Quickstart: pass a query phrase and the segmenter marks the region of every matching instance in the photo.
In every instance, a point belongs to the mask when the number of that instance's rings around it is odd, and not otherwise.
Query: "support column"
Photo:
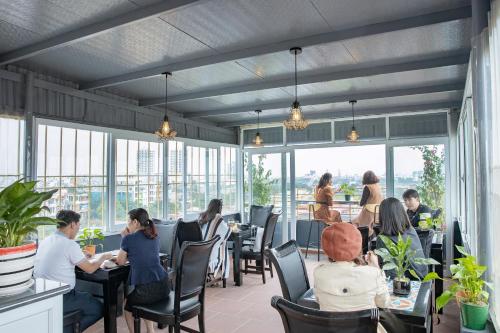
[[[25,76],[25,101],[24,105],[25,115],[25,132],[24,149],[25,153],[24,160],[24,172],[26,180],[35,180],[36,178],[35,144],[36,140],[35,141],[36,128],[34,123],[35,121],[33,113],[34,106],[33,108],[34,73],[29,72]]]

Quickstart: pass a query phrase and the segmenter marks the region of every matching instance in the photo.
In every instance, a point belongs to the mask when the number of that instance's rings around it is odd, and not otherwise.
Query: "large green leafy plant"
[[[44,210],[49,210],[43,204],[46,200],[50,199],[57,190],[45,192],[37,192],[35,189],[36,181],[24,182],[20,180],[8,186],[0,192],[0,247],[13,247],[22,245],[29,234],[36,232],[37,227],[44,225],[52,225],[57,223],[57,220],[49,217],[41,216],[36,216]]]
[[[458,297],[462,303],[467,303],[479,305],[484,305],[488,304],[489,294],[483,287],[488,286],[492,290],[492,285],[481,278],[481,277],[487,269],[487,266],[479,265],[475,257],[466,252],[462,246],[456,246],[457,250],[465,257],[456,259],[457,263],[449,267],[452,274],[452,280],[456,280],[457,282],[453,284],[436,299],[436,303],[438,310],[442,308],[453,298]]]
[[[445,165],[444,151],[439,152],[437,146],[417,146],[411,148],[421,152],[424,163],[423,173],[420,177],[420,183],[417,188],[421,201],[432,208],[444,207],[445,179],[444,167]]]
[[[412,239],[408,236],[405,241],[399,233],[397,242],[393,242],[389,237],[382,235],[378,235],[385,245],[385,248],[376,249],[375,253],[381,257],[384,263],[383,270],[394,270],[396,275],[396,279],[400,281],[409,281],[405,274],[408,272],[414,277],[419,280],[421,279],[411,267],[411,263],[413,262],[420,265],[439,265],[440,263],[431,258],[425,258],[417,257],[416,251],[411,249],[411,245]],[[434,272],[430,272],[424,277],[423,282],[425,282],[440,277]]]

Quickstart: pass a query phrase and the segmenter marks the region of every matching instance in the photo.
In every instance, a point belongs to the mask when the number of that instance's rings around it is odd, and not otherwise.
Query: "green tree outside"
[[[257,164],[252,164],[252,195],[253,193],[252,203],[258,205],[266,205],[270,204],[272,196],[272,191],[273,185],[277,183],[277,179],[272,179],[272,171],[264,169],[264,161],[266,157],[265,155],[257,155],[258,160]],[[248,161],[245,161],[247,166],[247,173],[249,170],[249,165]],[[248,185],[245,181],[245,191],[248,191]],[[247,158],[245,155],[245,159]]]
[[[416,146],[411,148],[421,152],[424,163],[423,175],[420,178],[420,183],[417,187],[421,201],[433,209],[440,208],[444,208],[445,203],[444,201],[445,185],[444,162],[445,158],[444,155],[444,151],[438,152],[438,146]]]

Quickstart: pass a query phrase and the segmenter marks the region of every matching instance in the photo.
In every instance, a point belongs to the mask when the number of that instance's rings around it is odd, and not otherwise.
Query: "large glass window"
[[[416,189],[419,193],[421,202],[427,205],[432,209],[440,208],[445,209],[445,166],[444,145],[426,145],[412,146],[394,147],[394,196],[402,200],[402,195],[405,190],[410,189]]]
[[[207,163],[206,148],[191,146],[187,146],[186,153],[187,173],[186,196],[186,212],[189,214],[193,214],[198,213],[204,210],[206,206],[205,198],[206,192],[207,170],[206,171]]]
[[[208,164],[208,192],[207,196],[208,200],[212,199],[217,198],[217,174],[218,176],[217,167],[217,149],[211,148],[207,148]]]
[[[78,129],[44,125],[38,125],[37,157],[37,172],[38,188],[42,190],[58,189],[58,190],[46,204],[50,208],[50,215],[55,215],[59,209],[72,209],[81,215],[81,227],[105,227],[107,182],[106,164],[107,160],[107,144],[108,134],[100,132]]]
[[[184,157],[184,143],[177,141],[170,141],[168,144],[168,219],[177,219],[183,215],[183,191]]]
[[[13,182],[23,177],[24,172],[23,168],[24,148],[24,120],[5,118],[0,118],[0,156],[2,156],[2,163],[0,163],[0,190],[11,184]]]
[[[238,210],[237,203],[237,149],[230,147],[221,147],[220,150],[220,184],[221,196],[223,200],[223,212],[235,212]]]
[[[156,142],[116,139],[116,192],[115,209],[116,223],[125,223],[127,220],[127,213],[132,209],[140,207],[147,209],[151,217],[163,217],[163,144]]]
[[[297,208],[296,215],[297,219],[308,219],[308,203],[314,200],[314,190],[322,174],[329,171],[333,176],[333,185],[336,189],[342,184],[346,183],[355,186],[357,192],[351,200],[358,200],[362,192],[362,177],[364,172],[368,170],[374,171],[380,179],[380,184],[385,195],[386,179],[385,172],[386,168],[385,145],[367,145],[363,146],[334,147],[306,149],[297,149],[295,152],[295,175]],[[359,205],[355,205],[348,203],[342,203],[345,199],[343,192],[338,192],[333,200],[339,201],[333,207],[341,213],[343,220],[349,220],[355,216],[359,210]]]

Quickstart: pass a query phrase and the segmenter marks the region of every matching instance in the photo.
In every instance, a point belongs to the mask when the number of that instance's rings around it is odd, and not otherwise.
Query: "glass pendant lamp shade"
[[[260,113],[263,111],[259,110],[255,110],[255,111],[257,114],[258,121],[257,126],[258,124],[257,131],[255,137],[253,141],[254,146],[255,146],[259,147],[263,145],[263,140],[260,134]]]
[[[303,130],[308,126],[308,122],[305,118],[301,109],[300,104],[298,100],[297,93],[297,55],[301,53],[302,49],[299,47],[295,47],[290,49],[290,53],[294,54],[295,60],[295,69],[294,73],[295,81],[295,99],[291,106],[289,115],[288,119],[284,121],[284,125],[287,129],[292,130]]]
[[[171,128],[168,118],[167,113],[167,103],[168,76],[173,74],[169,73],[171,72],[167,72],[163,73],[165,76],[165,113],[161,127],[155,132],[159,140],[167,141],[170,140],[174,139],[176,136],[177,132]]]
[[[348,102],[351,104],[352,110],[352,125],[351,130],[347,137],[347,142],[349,142],[354,143],[359,141],[359,134],[354,125],[354,104],[358,102],[356,100],[352,100]]]

